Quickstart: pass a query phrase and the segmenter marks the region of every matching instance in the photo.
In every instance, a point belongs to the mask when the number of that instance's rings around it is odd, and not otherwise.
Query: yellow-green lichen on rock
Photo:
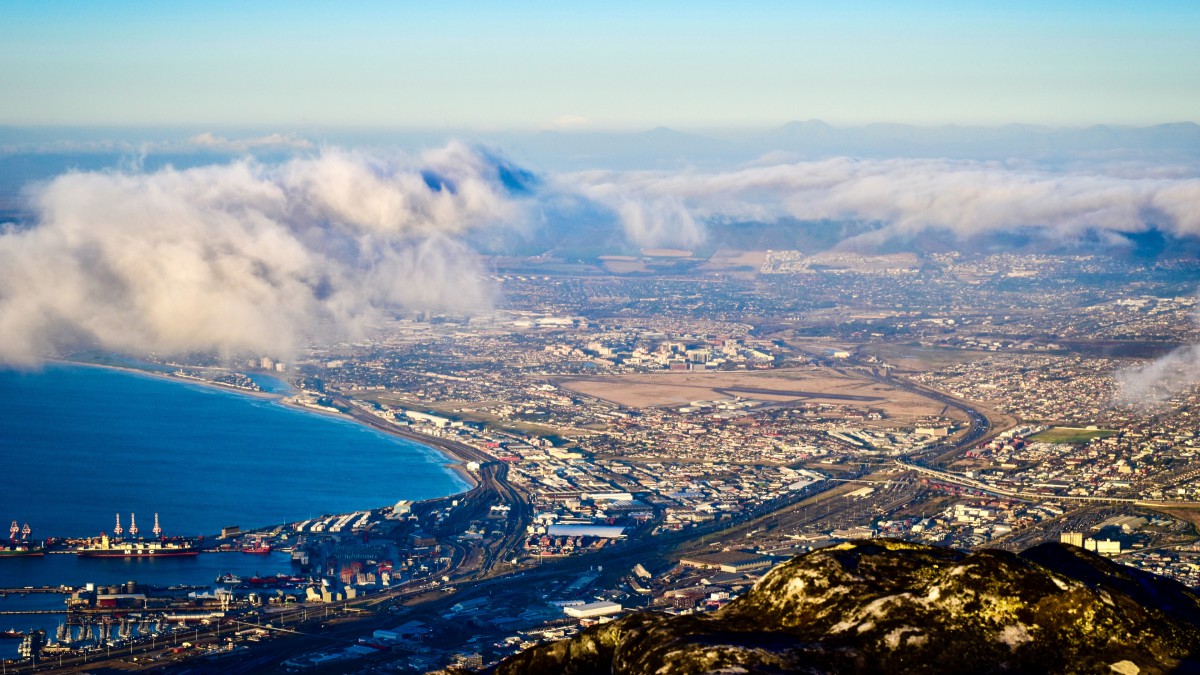
[[[1189,672],[1200,667],[1200,598],[1180,584],[1136,570],[1129,570],[1080,549],[1051,543],[1017,554],[989,550],[973,554],[889,539],[844,543],[805,554],[775,568],[744,595],[714,614],[670,617],[654,613],[638,613],[587,630],[572,639],[533,648],[501,663],[494,671],[501,674],[552,672],[566,675],[730,672],[759,673],[985,673]]]

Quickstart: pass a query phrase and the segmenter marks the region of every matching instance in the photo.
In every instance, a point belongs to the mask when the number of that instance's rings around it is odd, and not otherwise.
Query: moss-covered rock
[[[998,551],[964,552],[891,540],[869,540],[830,547],[799,556],[769,572],[751,591],[713,615],[671,617],[647,611],[592,628],[571,639],[540,646],[509,658],[494,669],[496,673],[640,674],[707,673],[1159,673],[1200,671],[1200,599],[1177,582],[1118,565],[1075,547],[1046,544],[1019,555]]]

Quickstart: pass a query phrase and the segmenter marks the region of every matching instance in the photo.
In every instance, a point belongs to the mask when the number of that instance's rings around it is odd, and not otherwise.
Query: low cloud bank
[[[1124,236],[1153,229],[1178,237],[1200,237],[1200,180],[1185,172],[1122,166],[1123,171],[1055,173],[1028,167],[985,162],[916,159],[860,160],[842,158],[823,161],[761,165],[725,172],[580,172],[572,177],[587,196],[615,206],[622,216],[627,237],[644,245],[694,246],[705,238],[704,223],[792,219],[804,221],[849,220],[878,224],[878,229],[845,241],[840,245],[873,245],[894,238],[911,238],[929,230],[948,231],[964,242],[981,235],[1034,230],[1050,241],[1073,243],[1088,237],[1119,246],[1130,244]],[[1200,382],[1200,345],[1190,345],[1141,366],[1118,373],[1121,403],[1159,402]]]
[[[0,362],[30,363],[61,350],[89,346],[138,353],[179,353],[193,351],[291,353],[302,339],[356,335],[386,307],[467,310],[485,308],[491,303],[490,288],[481,279],[479,262],[462,237],[473,229],[501,226],[520,217],[522,203],[508,194],[494,161],[466,146],[454,144],[413,159],[390,160],[352,152],[333,151],[268,167],[249,160],[185,170],[166,169],[152,173],[80,172],[63,175],[33,190],[31,197],[37,220],[29,227],[6,226],[0,239]]]
[[[1178,237],[1200,236],[1200,179],[1176,172],[1052,172],[1023,165],[935,159],[854,160],[845,158],[794,163],[764,161],[724,172],[594,171],[535,177],[488,152],[457,143],[413,157],[388,157],[337,149],[272,165],[246,160],[185,170],[76,172],[63,175],[30,191],[33,223],[0,230],[0,362],[31,363],[41,356],[84,345],[131,352],[178,353],[192,351],[289,353],[305,340],[360,334],[386,307],[467,311],[489,307],[493,290],[483,279],[475,248],[511,236],[554,249],[585,215],[637,247],[693,248],[705,244],[708,228],[748,221],[855,221],[873,224],[872,232],[842,244],[860,245],[939,229],[967,240],[976,235],[1032,229],[1064,242],[1099,236],[1120,244],[1126,235],[1154,228]],[[1124,375],[1131,397],[1169,382],[1194,382],[1200,346]],[[273,136],[238,143],[285,145],[295,139]],[[200,144],[227,145],[227,140],[209,134],[192,140]]]
[[[627,203],[672,205],[658,217],[625,218],[624,223],[631,240],[685,246],[704,234],[697,222],[773,221],[786,218],[805,221],[852,220],[879,223],[880,229],[869,236],[882,240],[893,236],[911,236],[933,228],[951,232],[961,238],[1031,227],[1066,242],[1087,234],[1114,235],[1142,232],[1152,227],[1177,236],[1200,236],[1200,178],[1152,175],[1137,177],[1081,173],[1061,174],[995,163],[942,160],[858,160],[841,158],[822,161],[756,166],[725,172],[581,172],[569,176],[589,197],[618,207]],[[670,216],[678,208],[689,217]]]

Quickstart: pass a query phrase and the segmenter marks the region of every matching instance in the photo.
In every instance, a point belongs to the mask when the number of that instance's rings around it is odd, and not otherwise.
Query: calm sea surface
[[[95,367],[52,365],[35,373],[0,370],[0,537],[6,537],[12,519],[32,526],[34,538],[95,535],[112,529],[117,511],[126,529],[132,512],[144,536],[149,536],[156,512],[167,535],[215,535],[223,526],[240,525],[243,529],[392,504],[401,499],[423,499],[457,493],[469,487],[446,467],[447,459],[430,448],[372,430],[353,422],[288,408],[274,400],[159,377]],[[135,580],[150,584],[211,584],[219,572],[272,574],[291,570],[288,555],[257,556],[234,553],[159,560],[95,560],[66,555],[0,560],[0,588]],[[0,612],[26,608],[27,603],[61,608],[62,596],[0,597]],[[0,615],[0,629],[30,627],[57,619]],[[0,652],[7,656],[14,645],[3,644]]]
[[[112,529],[117,511],[127,528],[131,511],[143,533],[148,533],[156,511],[167,534],[189,535],[212,534],[229,525],[261,526],[391,504],[401,499],[422,499],[463,491],[466,484],[445,467],[446,459],[434,450],[366,428],[354,422],[288,408],[276,401],[162,378],[95,367],[51,366],[38,373],[0,372],[0,519],[6,527],[14,519],[31,525],[35,538],[96,534]]]
[[[422,499],[460,492],[468,486],[446,467],[446,458],[430,448],[372,430],[353,422],[288,408],[276,401],[158,377],[94,367],[54,365],[35,373],[0,371],[0,537],[6,536],[9,522],[30,523],[34,538],[95,535],[112,529],[117,511],[126,529],[132,512],[144,536],[148,536],[156,512],[167,535],[215,535],[223,526],[256,527],[391,504],[401,499]],[[28,572],[13,575],[15,560],[0,560],[0,587],[16,585]]]

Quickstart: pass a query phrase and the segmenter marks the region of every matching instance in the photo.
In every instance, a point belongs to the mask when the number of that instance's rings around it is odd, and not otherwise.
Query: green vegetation
[[[1112,430],[1075,428],[1076,427],[1055,427],[1036,434],[1027,439],[1033,442],[1081,444],[1097,438],[1102,438],[1114,435],[1116,432]]]

